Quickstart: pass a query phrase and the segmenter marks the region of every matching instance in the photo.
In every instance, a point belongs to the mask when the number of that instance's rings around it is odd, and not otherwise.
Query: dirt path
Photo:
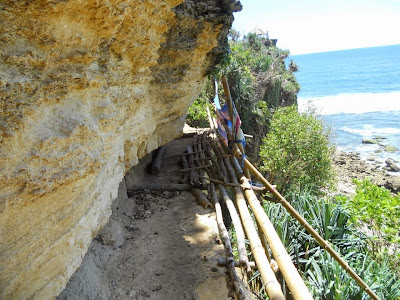
[[[217,227],[213,210],[204,210],[198,205],[190,192],[158,192],[145,191],[135,193],[113,205],[113,212],[109,223],[93,242],[80,267],[71,279],[66,288],[57,299],[164,299],[231,299],[227,285],[226,268],[217,266],[217,258],[224,257],[224,249],[219,240]],[[191,138],[173,140],[167,146],[160,175],[156,176],[148,174],[142,179],[142,183],[177,183],[181,176],[180,171],[179,154],[185,152],[185,145],[192,142]]]

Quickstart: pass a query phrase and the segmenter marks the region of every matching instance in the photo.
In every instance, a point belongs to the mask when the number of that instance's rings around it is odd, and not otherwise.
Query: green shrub
[[[311,194],[309,188],[299,192],[293,192],[287,195],[293,206],[322,237],[330,242],[334,248],[381,299],[400,299],[400,277],[390,268],[389,259],[385,258],[378,263],[374,260],[374,256],[370,253],[367,242],[367,238],[362,232],[358,231],[349,214],[343,206],[328,199],[319,199]],[[346,272],[306,231],[280,204],[263,201],[263,205],[265,210],[293,261],[315,299],[368,299],[367,295]],[[284,285],[283,278],[278,273],[278,280]]]
[[[400,264],[400,235],[399,231],[400,225],[400,194],[394,195],[388,190],[371,183],[369,179],[362,181],[355,180],[356,188],[356,194],[351,197],[336,197],[336,200],[340,203],[350,212],[353,219],[363,231],[367,232],[371,235],[370,242],[370,247],[376,260],[380,262],[387,261],[390,266],[400,274],[399,268]]]
[[[329,133],[324,127],[322,122],[316,118],[313,112],[299,113],[294,105],[286,108],[279,108],[274,114],[271,121],[269,132],[264,139],[261,147],[260,156],[263,163],[262,170],[268,173],[268,178],[272,183],[277,185],[279,190],[284,193],[291,188],[299,189],[304,186],[312,187],[317,192],[322,188],[331,187],[333,180],[333,170],[331,164],[331,154],[332,150],[329,144]]]
[[[200,95],[189,108],[186,121],[190,126],[195,127],[206,128],[210,127],[207,112],[207,106],[209,109],[211,114],[214,115],[214,110],[213,106],[210,101],[213,99],[213,91],[212,84],[211,80],[208,80],[206,85]]]
[[[368,228],[389,242],[400,244],[400,238],[399,232],[400,224],[400,194],[394,195],[388,190],[383,187],[380,187],[374,184],[368,179],[363,181],[353,180],[357,187],[355,196],[350,198],[339,198],[347,209],[351,212],[353,218],[366,224]]]

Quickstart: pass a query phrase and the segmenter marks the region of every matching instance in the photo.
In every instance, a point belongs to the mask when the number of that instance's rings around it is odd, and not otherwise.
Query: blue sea
[[[385,46],[309,54],[290,56],[300,68],[296,75],[301,87],[298,102],[300,111],[305,111],[309,105],[314,107],[328,126],[332,127],[333,135],[332,141],[339,150],[359,152],[363,158],[374,157],[378,160],[383,161],[389,157],[400,161],[400,45]],[[391,153],[383,151],[378,153],[383,147],[376,145],[361,144],[364,138],[382,137],[382,144],[396,147],[399,151]]]

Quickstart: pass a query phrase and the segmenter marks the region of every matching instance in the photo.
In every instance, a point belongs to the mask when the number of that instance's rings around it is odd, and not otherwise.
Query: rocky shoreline
[[[363,180],[364,179],[369,178],[373,183],[386,188],[394,193],[400,193],[400,172],[396,169],[399,165],[396,161],[388,159],[386,162],[380,161],[373,158],[369,158],[366,160],[361,159],[360,154],[356,152],[350,152],[336,151],[332,158],[332,163],[336,174],[337,184],[337,193],[342,194],[351,195],[355,193],[355,186],[353,183],[353,179]]]

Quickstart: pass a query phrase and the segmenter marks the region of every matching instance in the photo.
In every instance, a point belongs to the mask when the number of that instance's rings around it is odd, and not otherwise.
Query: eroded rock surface
[[[240,3],[231,0],[215,1],[151,0],[147,1],[92,1],[67,0],[63,1],[2,1],[0,5],[0,257],[0,299],[53,298],[60,292],[79,265],[92,239],[109,220],[112,201],[116,198],[119,183],[127,171],[147,153],[181,134],[187,108],[200,92],[206,75],[223,53],[227,32],[233,20],[232,12],[240,9]]]

